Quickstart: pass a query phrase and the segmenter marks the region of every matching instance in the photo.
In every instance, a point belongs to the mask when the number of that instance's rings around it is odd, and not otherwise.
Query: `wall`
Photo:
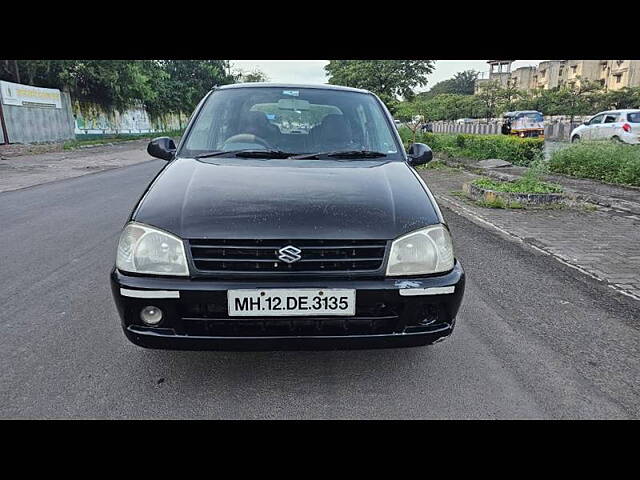
[[[2,105],[7,130],[8,142],[13,143],[30,143],[63,141],[74,138],[74,122],[70,106],[71,102],[68,93],[61,92],[62,108],[43,107],[35,106]],[[0,137],[0,143],[6,143],[6,139]]]
[[[75,119],[75,132],[76,136],[89,135],[120,134],[137,134],[177,130],[182,129],[188,121],[188,116],[181,114],[168,114],[161,117],[152,119],[142,107],[132,108],[122,112],[116,110],[108,111],[99,105],[93,104],[74,102],[72,108]]]
[[[473,123],[459,124],[452,122],[431,122],[434,133],[449,133],[453,134],[457,133],[478,134],[501,134],[501,128],[502,122],[496,118],[488,122],[490,123],[475,121]],[[591,117],[575,117],[573,123],[566,119],[545,120],[545,139],[552,141],[569,141],[570,132],[576,127],[582,123],[582,118],[587,119]]]

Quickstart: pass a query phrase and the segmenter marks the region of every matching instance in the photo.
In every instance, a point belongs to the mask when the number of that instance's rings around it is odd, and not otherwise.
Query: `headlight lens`
[[[167,232],[142,224],[131,222],[124,229],[119,240],[116,263],[116,267],[120,270],[127,272],[163,275],[188,276],[189,272],[183,243],[181,239]]]
[[[403,236],[393,241],[386,272],[387,276],[418,275],[445,272],[451,270],[454,265],[454,257],[452,241],[448,230],[442,225],[438,224],[421,229]]]

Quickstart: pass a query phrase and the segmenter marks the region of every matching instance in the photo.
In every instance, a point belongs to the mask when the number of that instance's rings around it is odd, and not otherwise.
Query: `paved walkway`
[[[91,173],[122,167],[150,160],[152,158],[145,152],[149,139],[143,139],[134,141],[102,146],[66,151],[8,157],[0,157],[0,192],[15,190],[45,183],[84,175]]]
[[[640,188],[623,186],[604,183],[594,180],[570,177],[563,175],[555,175],[549,174],[542,177],[545,181],[561,184],[566,192],[578,199],[585,200],[599,205],[616,209],[626,213],[640,215]],[[483,174],[492,177],[507,180],[512,180],[523,175],[528,169],[524,167],[511,166],[506,167],[483,169]],[[450,166],[462,166],[473,171],[479,171],[480,167],[475,160],[447,158],[443,160]]]
[[[479,176],[456,168],[420,170],[420,174],[443,205],[476,222],[523,243],[537,250],[542,251],[596,279],[605,282],[621,293],[640,300],[640,216],[602,207],[592,211],[579,207],[540,210],[520,209],[495,209],[479,207],[460,196],[463,183]]]

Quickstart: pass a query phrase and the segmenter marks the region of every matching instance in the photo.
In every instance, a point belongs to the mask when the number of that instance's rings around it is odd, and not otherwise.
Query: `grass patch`
[[[478,160],[497,158],[522,166],[530,166],[543,151],[544,147],[544,140],[536,138],[525,138],[503,135],[454,134],[421,133],[416,135],[416,141],[430,146],[434,152],[441,152],[454,157],[463,157]],[[412,132],[406,127],[398,130],[405,144],[412,140],[413,136]]]
[[[85,146],[90,146],[121,142],[142,139],[149,139],[164,136],[168,136],[174,138],[179,137],[183,134],[183,130],[177,130],[173,131],[139,134],[126,134],[106,135],[98,137],[94,137],[85,139],[79,139],[67,141],[63,145],[63,150],[73,150]]]
[[[432,161],[426,164],[418,166],[418,169],[433,170],[453,170],[453,168],[447,165],[447,164],[440,160],[432,160]]]
[[[593,179],[611,183],[635,186],[640,186],[640,146],[606,141],[602,142],[581,142],[557,151],[553,153],[549,162],[550,171],[577,177]]]
[[[486,189],[501,192],[512,193],[535,194],[558,193],[562,193],[562,187],[556,184],[549,183],[540,181],[534,177],[523,177],[515,181],[510,182],[504,181],[494,180],[490,178],[483,177],[475,180],[472,183],[477,186]]]

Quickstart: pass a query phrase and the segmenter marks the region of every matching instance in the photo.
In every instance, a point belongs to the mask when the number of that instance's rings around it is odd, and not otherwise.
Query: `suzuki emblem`
[[[289,263],[293,263],[301,259],[301,250],[292,245],[288,245],[278,250],[278,259],[284,262]]]

